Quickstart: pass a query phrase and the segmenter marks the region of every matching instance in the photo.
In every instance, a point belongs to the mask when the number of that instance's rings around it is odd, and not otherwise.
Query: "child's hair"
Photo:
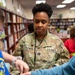
[[[34,29],[33,23],[32,23],[28,25],[28,29],[29,33],[31,33],[35,30]]]
[[[0,7],[0,21],[4,22],[4,18],[2,9]]]
[[[72,26],[70,29],[70,38],[75,38],[75,26]]]

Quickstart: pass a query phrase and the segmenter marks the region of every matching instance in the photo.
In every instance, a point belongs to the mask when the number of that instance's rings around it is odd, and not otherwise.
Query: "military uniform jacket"
[[[69,55],[68,51],[65,47],[63,43],[60,38],[55,35],[51,34],[52,33],[47,32],[47,35],[43,38],[42,43],[40,39],[36,39],[35,36],[35,34],[33,33],[28,34],[23,37],[20,41],[19,44],[19,48],[18,46],[17,50],[14,51],[13,55],[19,56],[18,55],[20,56],[22,53],[23,59],[26,63],[27,61],[27,63],[29,66],[31,70],[36,69],[41,69],[53,67],[53,66],[62,64],[68,60],[69,59]]]

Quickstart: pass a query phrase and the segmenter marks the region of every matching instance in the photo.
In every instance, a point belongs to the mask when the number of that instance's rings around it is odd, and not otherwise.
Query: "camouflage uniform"
[[[42,41],[42,44],[41,42],[40,44],[41,40],[40,39],[36,39],[36,43],[35,40],[35,34],[33,33],[28,34],[21,39],[19,43],[19,48],[16,50],[15,50],[13,54],[17,56],[19,55],[20,57],[21,53],[21,50],[23,50],[23,60],[29,65],[30,69],[30,70],[39,69],[49,68],[54,66],[55,64],[59,64],[59,65],[64,63],[64,62],[68,61],[69,57],[69,55],[68,51],[63,44],[64,43],[60,40],[61,39],[56,36],[57,35],[50,34],[52,33],[47,32],[47,34]],[[34,67],[34,56],[35,58],[34,54],[35,55],[34,51],[35,47],[35,42],[36,44],[36,63]]]

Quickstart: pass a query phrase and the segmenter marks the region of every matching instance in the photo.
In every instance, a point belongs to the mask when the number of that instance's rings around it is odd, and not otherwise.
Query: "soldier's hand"
[[[23,61],[19,59],[17,59],[15,63],[17,70],[21,71],[20,72],[20,73],[24,73],[29,71],[29,66]]]
[[[31,75],[31,72],[28,72],[20,74],[21,75]]]

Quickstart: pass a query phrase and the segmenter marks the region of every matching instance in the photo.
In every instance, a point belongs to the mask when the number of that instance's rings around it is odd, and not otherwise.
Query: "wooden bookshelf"
[[[69,26],[71,26],[75,24],[75,18],[65,18],[61,19],[50,19],[50,23],[51,25],[56,27],[57,30],[57,28],[64,29],[66,30]]]
[[[0,8],[4,11],[3,12],[5,18],[5,22],[4,20],[5,24],[4,26],[5,34],[8,36],[5,37],[4,46],[5,48],[3,49],[6,49],[8,53],[10,53],[11,54],[15,49],[18,42],[27,32],[27,19],[17,14],[12,12],[12,11],[5,9],[7,8],[2,8],[2,7]]]
[[[75,25],[75,18],[65,18],[61,19],[50,19],[50,25],[57,27],[55,28],[57,29],[58,28],[67,30],[66,29],[70,26]],[[28,24],[33,23],[33,20],[31,19],[26,20],[28,21]]]

